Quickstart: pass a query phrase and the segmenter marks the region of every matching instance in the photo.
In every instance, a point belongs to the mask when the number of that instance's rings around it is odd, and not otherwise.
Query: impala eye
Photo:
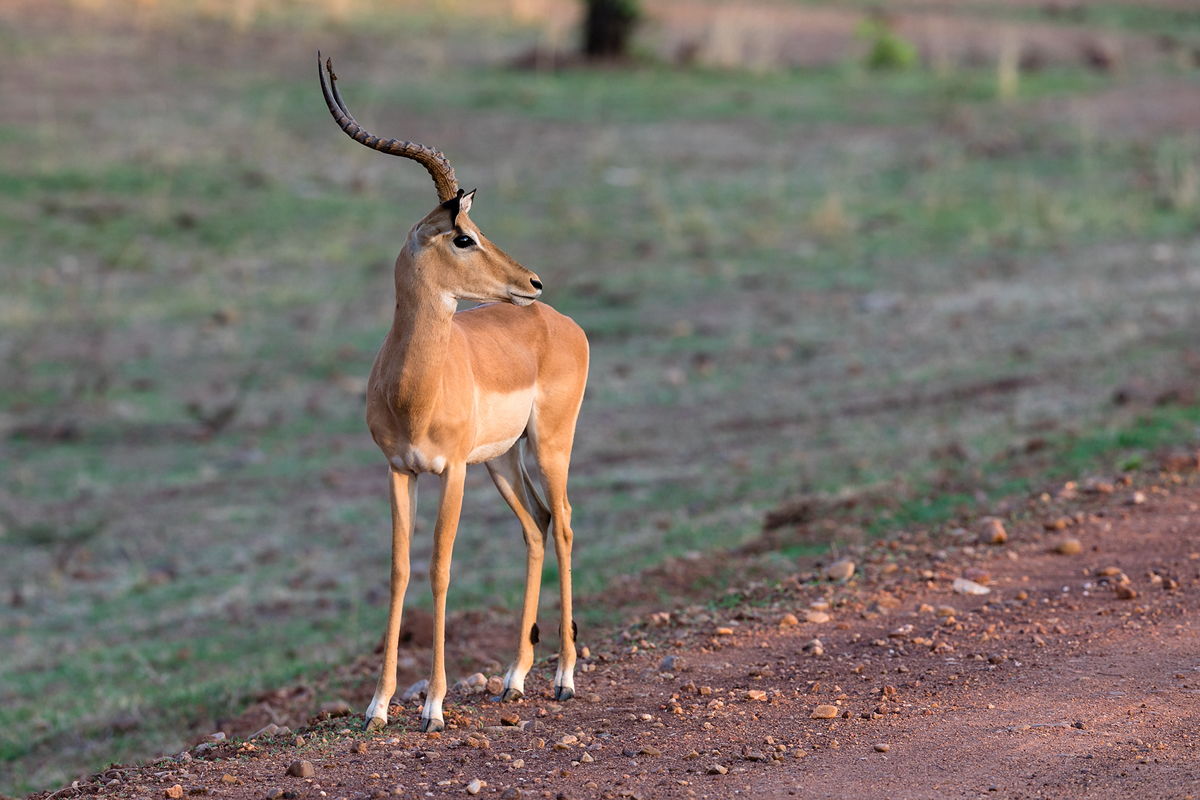
[[[464,235],[460,235],[453,240],[454,245],[459,248],[466,248],[475,244],[474,240],[470,236]]]

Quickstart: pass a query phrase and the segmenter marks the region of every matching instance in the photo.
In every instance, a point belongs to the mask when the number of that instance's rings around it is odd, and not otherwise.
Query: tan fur
[[[537,301],[536,276],[487,240],[469,218],[470,194],[457,216],[441,205],[413,228],[395,264],[396,305],[393,323],[374,364],[368,384],[367,425],[390,464],[393,529],[391,600],[382,674],[367,716],[369,728],[386,722],[387,705],[395,690],[397,649],[403,599],[409,576],[408,551],[412,533],[418,472],[435,472],[442,478],[430,573],[434,602],[434,661],[421,729],[441,728],[441,702],[446,690],[444,660],[445,604],[452,548],[461,506],[465,467],[486,457],[493,480],[520,520],[527,547],[527,580],[518,654],[506,683],[506,696],[519,697],[533,657],[528,632],[535,620],[545,537],[552,530],[559,563],[562,638],[556,694],[571,697],[575,648],[571,622],[570,553],[572,538],[566,483],[574,432],[587,377],[588,345],[583,332],[573,321]],[[520,460],[520,447],[529,440],[542,473],[546,499],[539,497]],[[459,298],[489,304],[455,313]],[[453,239],[466,234],[478,242],[467,248],[456,248]]]

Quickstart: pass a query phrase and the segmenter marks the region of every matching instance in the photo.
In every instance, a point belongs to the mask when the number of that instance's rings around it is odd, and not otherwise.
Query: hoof
[[[555,701],[566,701],[572,699],[575,695],[574,689],[566,687],[559,687],[555,686]]]
[[[374,717],[369,717],[365,722],[362,729],[366,732],[372,732],[382,730],[387,724],[386,718]]]
[[[421,731],[425,733],[441,732],[445,728],[443,721],[438,719],[429,718],[421,720]]]
[[[509,688],[504,690],[501,698],[501,702],[513,702],[521,699],[525,696],[521,690],[513,688]]]

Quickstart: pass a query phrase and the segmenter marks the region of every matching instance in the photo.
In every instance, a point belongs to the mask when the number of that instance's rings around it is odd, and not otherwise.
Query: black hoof
[[[555,686],[555,700],[560,702],[569,700],[575,697],[575,691],[571,688]]]
[[[427,733],[440,732],[444,730],[444,724],[442,720],[430,719],[421,719],[421,731]]]
[[[501,702],[513,702],[522,699],[524,696],[521,690],[513,688],[508,688],[503,691],[501,698]]]
[[[386,720],[376,717],[371,717],[366,720],[362,729],[366,732],[373,732],[383,729],[387,724]]]

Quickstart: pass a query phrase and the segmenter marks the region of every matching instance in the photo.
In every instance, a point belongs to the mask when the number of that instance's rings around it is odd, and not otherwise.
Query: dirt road
[[[464,796],[579,798],[880,797],[1189,797],[1200,791],[1196,744],[1200,736],[1200,648],[1191,614],[1200,593],[1200,488],[1193,479],[1163,474],[1154,483],[1069,485],[1055,497],[1043,494],[1006,519],[1007,543],[981,544],[976,527],[927,536],[899,534],[857,554],[855,574],[848,582],[829,582],[818,564],[776,585],[754,585],[706,603],[642,613],[640,622],[592,644],[577,675],[578,699],[561,705],[548,699],[553,666],[541,661],[527,684],[532,696],[516,704],[493,704],[485,694],[452,696],[442,735],[415,734],[419,706],[407,702],[383,734],[360,734],[360,717],[319,715],[295,732],[201,744],[187,754],[135,768],[116,768],[54,794],[58,799],[87,794],[121,797],[335,798]],[[495,633],[494,619],[461,620],[455,638],[478,643]],[[274,697],[275,715],[294,714],[313,693],[282,691]],[[963,576],[988,585],[988,594],[960,594],[951,587]],[[345,689],[360,712],[370,679]],[[299,759],[313,765],[311,778],[284,774]],[[259,706],[229,730],[260,723]]]

